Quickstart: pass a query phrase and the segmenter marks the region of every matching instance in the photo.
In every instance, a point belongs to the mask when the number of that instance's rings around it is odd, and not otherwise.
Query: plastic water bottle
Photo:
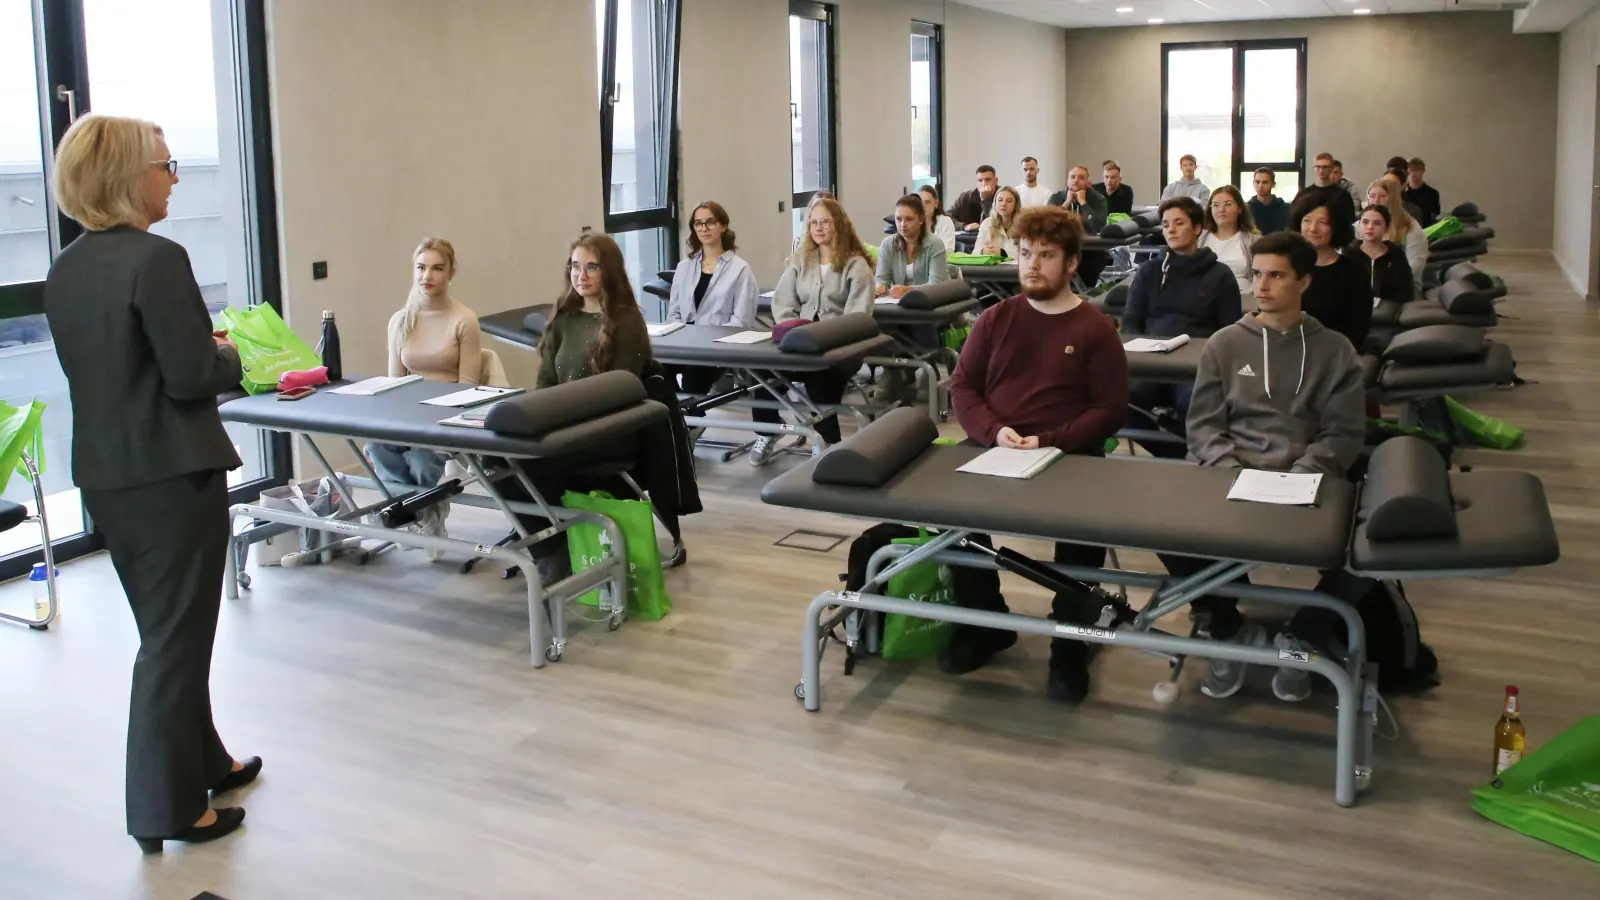
[[[321,336],[315,352],[327,370],[327,376],[330,381],[338,381],[342,379],[342,366],[339,335],[333,311],[325,309],[322,314]]]
[[[46,566],[43,562],[34,564],[28,579],[32,595],[35,618],[41,620],[47,618],[50,612],[48,586],[48,578]],[[59,569],[55,574],[59,577]]]

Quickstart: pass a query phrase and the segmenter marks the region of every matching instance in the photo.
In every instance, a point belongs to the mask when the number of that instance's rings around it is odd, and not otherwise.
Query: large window
[[[1162,161],[1164,185],[1179,177],[1179,161],[1185,154],[1197,157],[1197,178],[1213,189],[1224,184],[1240,185],[1247,196],[1251,194],[1250,173],[1263,166],[1277,171],[1276,193],[1291,200],[1303,183],[1305,152],[1304,114],[1306,41],[1295,40],[1163,45]]]
[[[940,26],[919,22],[912,22],[910,65],[912,109],[912,172],[911,189],[915,191],[925,185],[942,186],[942,35]]]
[[[602,165],[606,198],[605,230],[618,240],[636,288],[673,264],[677,258],[676,124],[678,80],[679,0],[601,0],[596,5],[601,124]],[[646,316],[661,317],[659,305],[646,305]]]
[[[790,107],[793,183],[792,205],[795,235],[802,233],[804,209],[819,190],[836,191],[835,182],[832,21],[832,7],[824,4],[790,0]]]
[[[179,168],[167,219],[151,229],[185,246],[209,311],[277,301],[276,244],[266,108],[263,0],[0,0],[0,373],[6,402],[19,405],[37,397],[48,405],[43,419],[46,508],[60,555],[71,556],[94,548],[93,532],[71,480],[72,423],[66,385],[43,312],[42,284],[54,255],[82,232],[76,223],[58,214],[47,187],[54,147],[73,119],[90,111],[149,119],[160,125]],[[282,466],[283,443],[248,427],[228,426],[246,466],[229,474],[237,497],[258,492]],[[0,536],[0,577],[11,577],[36,556],[35,531],[17,528]],[[22,477],[12,477],[3,498],[32,506],[31,488]]]

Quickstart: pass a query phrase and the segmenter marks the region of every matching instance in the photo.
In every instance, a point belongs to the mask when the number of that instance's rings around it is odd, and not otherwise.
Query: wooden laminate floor
[[[1127,650],[1099,656],[1091,700],[1072,710],[1043,699],[1045,642],[1027,638],[987,670],[957,680],[926,664],[864,663],[846,679],[834,653],[824,660],[824,709],[807,715],[794,700],[802,606],[844,569],[844,546],[827,555],[771,546],[794,527],[851,535],[858,524],[761,506],[755,492],[767,473],[706,459],[700,467],[709,511],[686,522],[693,560],[668,578],[678,608],[663,621],[581,631],[561,664],[537,671],[528,666],[523,592],[486,570],[465,578],[414,553],[386,555],[370,565],[258,571],[254,592],[224,606],[213,682],[217,722],[235,753],[265,756],[263,780],[240,797],[250,816],[243,834],[145,859],[122,831],[122,745],[135,630],[107,559],[97,556],[63,566],[64,620],[49,633],[0,629],[0,898],[190,898],[206,889],[230,900],[517,897],[892,898],[1593,898],[1600,895],[1600,867],[1477,818],[1468,808],[1468,788],[1484,779],[1502,686],[1519,684],[1533,745],[1600,707],[1600,549],[1600,392],[1595,389],[1600,323],[1545,257],[1499,254],[1485,261],[1512,285],[1498,337],[1513,345],[1528,386],[1467,402],[1527,428],[1527,448],[1515,453],[1470,452],[1475,465],[1524,467],[1544,477],[1564,547],[1560,564],[1499,581],[1418,582],[1410,593],[1443,666],[1444,685],[1426,696],[1392,700],[1403,734],[1379,745],[1376,783],[1354,810],[1332,804],[1332,697],[1291,708],[1272,700],[1263,671],[1229,702],[1202,697],[1193,666],[1177,705],[1163,710],[1149,696],[1166,665]],[[450,521],[454,533],[495,537],[503,528],[489,515],[459,508]],[[1042,614],[1043,593],[1007,581],[1013,606]],[[0,587],[0,604],[26,603],[25,585]]]

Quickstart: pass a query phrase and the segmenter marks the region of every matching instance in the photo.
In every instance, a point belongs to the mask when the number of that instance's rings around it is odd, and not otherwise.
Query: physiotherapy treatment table
[[[937,377],[930,362],[878,355],[893,351],[895,339],[881,332],[872,316],[857,313],[803,326],[785,335],[783,347],[768,340],[751,344],[721,343],[717,340],[744,330],[733,326],[687,325],[667,335],[651,337],[652,353],[660,364],[683,367],[700,367],[731,371],[740,377],[734,389],[707,397],[688,397],[683,404],[684,422],[689,426],[777,435],[796,434],[805,436],[815,453],[825,446],[814,425],[829,415],[862,411],[848,404],[820,405],[800,391],[792,391],[794,378],[835,368],[854,370],[866,363],[928,369],[935,384]],[[536,310],[529,308],[483,317],[478,321],[483,332],[507,342],[530,348],[537,346],[538,334],[525,326],[525,319]],[[789,411],[798,422],[773,424],[727,417],[707,417],[709,410],[734,404]],[[938,392],[930,391],[928,413],[938,415]]]
[[[590,457],[666,418],[666,407],[646,399],[643,384],[629,372],[614,372],[551,388],[522,393],[496,403],[484,429],[438,424],[463,410],[424,404],[420,401],[463,390],[465,385],[417,382],[373,396],[334,395],[329,384],[305,399],[285,403],[269,393],[228,401],[218,408],[224,421],[301,436],[307,450],[338,489],[339,508],[328,517],[246,503],[232,506],[230,520],[244,518],[268,523],[230,539],[225,595],[236,600],[241,583],[248,588],[244,551],[251,540],[263,540],[287,526],[334,534],[346,540],[372,539],[417,548],[487,557],[521,569],[526,581],[531,658],[535,667],[560,660],[566,643],[564,603],[606,583],[613,598],[625,598],[627,565],[624,538],[614,521],[597,513],[564,509],[543,497],[518,462],[544,460],[559,464]],[[500,510],[521,539],[504,546],[422,534],[412,529],[383,527],[376,513],[405,495],[434,486],[397,486],[383,483],[360,449],[368,441],[431,449],[456,462],[466,474],[463,486],[475,486],[484,493],[460,493],[446,499],[453,503]],[[612,545],[603,561],[552,585],[543,585],[528,547],[583,522],[600,525]],[[316,442],[316,436],[344,442],[355,455],[367,477],[360,484],[376,486],[384,499],[358,507],[350,491],[351,482],[333,467]],[[508,500],[496,485],[510,478],[518,482],[532,502]],[[514,514],[541,515],[554,524],[530,535]],[[621,625],[621,599],[607,611],[610,629]]]
[[[820,709],[820,660],[825,634],[856,610],[870,610],[1148,651],[1177,663],[1188,656],[1303,669],[1327,677],[1338,693],[1334,799],[1349,807],[1371,777],[1373,732],[1378,706],[1376,667],[1367,665],[1362,620],[1352,604],[1312,589],[1234,583],[1236,579],[1266,565],[1314,570],[1343,569],[1376,580],[1479,577],[1555,562],[1560,548],[1540,480],[1522,472],[1447,473],[1438,454],[1417,438],[1395,438],[1377,448],[1362,486],[1324,478],[1314,507],[1282,506],[1225,499],[1238,470],[1185,465],[1144,465],[1108,457],[1065,456],[1028,481],[968,474],[955,470],[984,451],[972,447],[934,445],[936,425],[913,409],[894,410],[823,455],[769,481],[760,496],[771,505],[930,529],[937,537],[920,547],[890,544],[873,556],[862,592],[824,591],[808,603],[803,626],[802,679],[795,691],[809,711]],[[880,592],[890,577],[923,561],[1015,571],[1043,568],[1076,581],[1152,589],[1149,603],[1092,626],[889,597]],[[1201,638],[1197,626],[1173,634],[1154,627],[1204,594],[1333,610],[1347,628],[1348,658],[1249,647]],[[1211,561],[1193,577],[1038,563],[1005,550],[985,552],[967,540],[981,534],[1178,554]]]

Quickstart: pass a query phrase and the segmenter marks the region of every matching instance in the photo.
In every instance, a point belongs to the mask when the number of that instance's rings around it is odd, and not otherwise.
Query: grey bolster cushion
[[[1495,307],[1494,300],[1489,294],[1468,281],[1459,280],[1446,282],[1438,290],[1437,299],[1444,309],[1454,315],[1493,314]]]
[[[778,347],[783,352],[814,355],[822,354],[833,349],[879,336],[881,332],[871,313],[852,313],[796,327],[784,334]]]
[[[1474,360],[1482,355],[1485,343],[1484,329],[1461,325],[1439,324],[1425,326],[1405,331],[1394,337],[1384,352],[1383,357],[1386,361],[1401,363],[1450,363]]]
[[[973,297],[970,285],[962,279],[953,279],[941,282],[919,286],[908,292],[901,298],[898,305],[902,308],[914,310],[932,310],[948,305],[965,301]]]
[[[1470,283],[1476,283],[1482,271],[1471,261],[1454,264],[1444,271],[1442,278],[1443,282],[1460,281],[1466,281]]]
[[[1456,537],[1457,525],[1447,466],[1440,454],[1422,439],[1410,436],[1399,436],[1383,442],[1372,454],[1360,500],[1360,514],[1365,523],[1367,539],[1375,542]]]
[[[527,392],[494,404],[485,418],[485,427],[496,433],[538,438],[562,428],[635,406],[646,399],[646,391],[641,380],[629,371],[615,370],[547,388]]]
[[[1156,228],[1160,226],[1161,222],[1161,214],[1156,210],[1150,210],[1133,216],[1133,220],[1139,223],[1142,228]]]
[[[819,484],[872,488],[882,487],[909,463],[924,452],[938,436],[938,428],[925,412],[906,406],[891,411],[824,453],[817,461],[813,470],[812,481]]]
[[[1131,218],[1107,224],[1099,231],[1099,237],[1111,239],[1122,239],[1134,236],[1140,233],[1141,227],[1137,220]]]
[[[542,336],[546,331],[548,323],[546,312],[539,310],[527,314],[524,318],[523,323],[524,329],[528,331]]]
[[[1449,214],[1458,218],[1465,217],[1473,217],[1479,215],[1479,209],[1474,202],[1464,202],[1453,208]]]

